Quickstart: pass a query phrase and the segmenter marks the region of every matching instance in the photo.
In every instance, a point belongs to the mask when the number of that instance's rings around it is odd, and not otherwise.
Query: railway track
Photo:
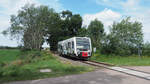
[[[111,64],[110,64],[103,62],[90,61],[82,61],[80,62],[84,63],[94,66],[107,68],[115,65]]]
[[[130,75],[134,76],[148,80],[150,80],[150,73],[149,73],[142,71],[131,69],[129,68],[117,67],[115,65],[103,62],[89,61],[82,61],[80,62],[84,63],[94,66],[100,67],[104,67],[104,68],[116,71]]]
[[[88,60],[90,61],[80,61],[80,62],[90,65],[98,67],[101,67],[111,70],[123,73],[134,76],[140,78],[148,80],[150,80],[150,73],[149,73],[142,71],[132,69],[123,67],[118,67],[113,64],[106,63],[104,62],[100,62],[94,61]],[[56,52],[55,54],[57,54]]]

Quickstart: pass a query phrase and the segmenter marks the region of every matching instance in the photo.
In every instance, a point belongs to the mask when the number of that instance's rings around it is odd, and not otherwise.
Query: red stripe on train
[[[88,52],[82,52],[82,57],[88,57]]]

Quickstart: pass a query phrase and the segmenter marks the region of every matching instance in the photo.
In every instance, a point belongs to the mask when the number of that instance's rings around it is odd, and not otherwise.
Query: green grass
[[[20,50],[15,49],[13,50],[4,49],[0,49],[0,63],[3,62],[10,62],[18,59],[18,55],[20,54]]]
[[[101,62],[105,62],[117,65],[118,66],[149,66],[150,64],[150,56],[142,56],[141,58],[138,56],[132,55],[134,56],[114,56],[108,55],[94,54],[95,55],[91,57],[91,60],[100,61]]]
[[[72,65],[69,63],[63,63],[51,54],[45,51],[39,52],[41,51],[30,51],[21,53],[21,52],[17,50],[17,53],[19,54],[14,53],[19,56],[15,56],[14,54],[12,58],[12,54],[10,54],[6,56],[9,59],[9,55],[11,55],[10,56],[12,60],[10,60],[9,61],[8,64],[4,65],[0,67],[0,82],[4,82],[20,80],[27,80],[38,79],[50,77],[55,77],[67,75],[73,74],[77,74],[86,72],[94,70],[93,69],[93,68],[85,66],[82,66]],[[52,71],[53,72],[45,73],[41,73],[39,70],[42,69],[51,69]],[[16,52],[16,50],[7,50],[9,51],[4,50],[4,52],[12,52]],[[5,55],[7,53],[3,54]],[[6,57],[5,60],[7,60]],[[2,50],[1,51],[2,53]],[[19,58],[20,57],[22,58]]]

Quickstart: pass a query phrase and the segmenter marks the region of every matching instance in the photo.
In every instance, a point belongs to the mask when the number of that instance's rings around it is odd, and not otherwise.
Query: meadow
[[[58,59],[57,57],[53,56],[50,52],[44,51],[21,51],[17,49],[8,49],[10,50],[5,49],[1,49],[0,52],[0,82],[16,81],[19,80],[29,80],[45,78],[52,77],[65,76],[63,75],[77,74],[86,72],[94,70],[93,69],[93,68],[85,66],[73,65],[68,63],[64,63],[59,60]],[[53,72],[42,73],[41,74],[40,69],[51,69],[52,71]]]
[[[140,57],[136,55],[128,56],[123,56],[109,55],[104,55],[97,53],[93,54],[93,56],[91,58],[91,60],[99,61],[100,62],[104,62],[116,65],[117,66],[149,66],[150,64],[150,56],[142,56]]]

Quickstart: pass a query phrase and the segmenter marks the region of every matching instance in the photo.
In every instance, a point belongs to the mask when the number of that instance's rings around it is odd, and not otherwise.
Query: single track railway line
[[[148,80],[150,80],[150,73],[149,73],[142,71],[132,69],[123,67],[118,67],[113,64],[108,63],[104,62],[99,62],[90,60],[88,61],[81,61],[80,59],[80,62],[87,64],[92,66],[101,67],[111,70],[123,73],[134,76],[140,78]],[[56,51],[55,54],[57,54]]]
[[[81,62],[94,66],[100,67],[104,67],[104,68],[116,71],[130,75],[134,76],[148,80],[150,80],[150,73],[149,73],[142,71],[132,69],[120,67],[116,67],[115,65],[103,62],[89,61],[81,61]]]

